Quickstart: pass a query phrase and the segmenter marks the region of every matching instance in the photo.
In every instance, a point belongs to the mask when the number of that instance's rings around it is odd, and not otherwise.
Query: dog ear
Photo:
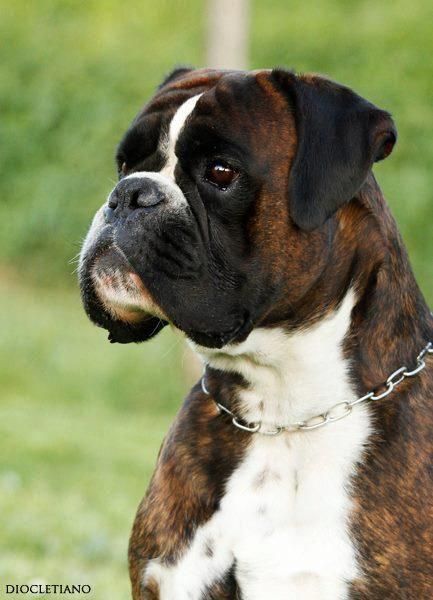
[[[175,67],[164,79],[158,86],[158,90],[162,88],[169,83],[179,78],[183,75],[194,70],[192,67],[182,66],[178,66],[180,67]]]
[[[273,70],[272,75],[274,83],[284,92],[293,108],[297,131],[297,152],[291,168],[288,191],[292,218],[296,225],[303,230],[310,231],[320,226],[343,205],[354,197],[364,182],[374,162],[384,159],[390,154],[397,139],[396,129],[389,113],[381,110],[356,94],[350,89],[320,77],[313,76],[303,77],[286,70]]]

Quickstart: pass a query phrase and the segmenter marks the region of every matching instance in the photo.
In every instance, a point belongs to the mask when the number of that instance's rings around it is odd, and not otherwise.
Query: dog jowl
[[[148,341],[168,323],[183,332],[207,364],[206,385],[195,387],[185,401],[160,454],[154,477],[137,515],[130,544],[131,575],[134,599],[269,598],[429,598],[433,592],[433,570],[427,565],[428,545],[433,543],[433,526],[426,527],[426,497],[415,490],[417,477],[433,492],[426,465],[431,461],[431,374],[427,367],[416,382],[403,382],[390,405],[356,405],[322,431],[284,432],[277,436],[262,436],[253,422],[272,432],[355,399],[382,384],[399,366],[410,366],[432,335],[432,319],[412,274],[401,239],[373,175],[371,167],[391,154],[397,137],[392,117],[349,89],[318,75],[300,75],[280,69],[249,72],[180,69],[170,74],[136,118],[116,149],[119,181],[95,216],[81,253],[80,281],[84,306],[91,320],[108,330],[112,343]],[[411,575],[408,558],[416,527],[424,531],[415,560],[419,577]],[[216,402],[238,417],[219,413]],[[389,515],[394,505],[398,528]]]

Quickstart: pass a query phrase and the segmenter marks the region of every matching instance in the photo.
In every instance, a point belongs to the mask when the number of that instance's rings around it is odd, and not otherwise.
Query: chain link
[[[361,397],[351,401],[337,403],[325,412],[314,416],[304,421],[297,422],[287,425],[276,426],[272,429],[266,429],[261,422],[246,423],[235,414],[222,404],[215,402],[218,408],[220,413],[224,413],[231,417],[233,425],[238,428],[249,433],[257,433],[268,436],[275,436],[285,432],[290,432],[311,431],[322,427],[330,423],[336,422],[349,416],[356,405],[369,401],[376,402],[385,398],[391,394],[405,379],[413,377],[420,373],[426,367],[425,356],[433,354],[433,343],[429,342],[421,351],[416,358],[416,364],[413,369],[403,366],[393,372],[387,379],[383,385],[385,389],[381,391],[377,388]],[[207,395],[211,395],[206,386],[204,376],[201,379],[201,385],[202,391]]]

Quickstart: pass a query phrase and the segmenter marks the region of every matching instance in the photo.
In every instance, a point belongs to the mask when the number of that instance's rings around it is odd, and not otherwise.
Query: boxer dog
[[[431,600],[433,596],[433,366],[432,361],[433,319],[414,278],[401,238],[372,172],[372,165],[390,155],[397,137],[392,117],[349,89],[318,75],[300,75],[282,69],[247,72],[178,69],[171,74],[135,119],[117,150],[119,181],[95,217],[81,252],[80,275],[83,303],[91,320],[108,330],[111,342],[141,342],[154,337],[167,323],[183,332],[205,363],[204,375],[184,402],[162,446],[155,473],[134,522],[129,554],[133,599],[190,600],[216,599],[271,600]]]

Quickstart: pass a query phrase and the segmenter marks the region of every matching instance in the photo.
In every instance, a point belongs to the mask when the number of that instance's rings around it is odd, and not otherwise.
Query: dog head
[[[167,78],[124,135],[117,152],[119,181],[94,219],[82,249],[79,270],[83,302],[90,319],[109,330],[111,341],[137,342],[149,339],[170,322],[196,343],[213,349],[244,340],[254,327],[280,323],[293,313],[321,276],[329,259],[339,210],[354,198],[364,183],[374,162],[387,157],[396,141],[396,132],[390,116],[345,87],[318,76],[299,76],[284,70],[245,72],[179,69]]]

